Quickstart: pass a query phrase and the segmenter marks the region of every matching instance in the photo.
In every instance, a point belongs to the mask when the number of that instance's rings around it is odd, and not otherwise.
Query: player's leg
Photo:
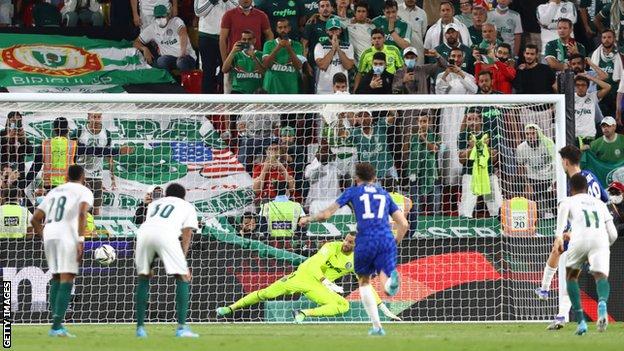
[[[332,316],[345,313],[349,310],[349,302],[344,297],[333,291],[332,291],[318,281],[311,280],[305,284],[306,286],[304,294],[307,298],[316,303],[318,307],[310,309],[306,309],[295,312],[295,322],[299,323],[302,322],[305,317],[313,317]]]
[[[290,276],[286,276],[268,286],[268,287],[250,293],[228,306],[218,308],[216,313],[223,316],[230,314],[234,311],[268,300],[276,298],[290,293],[287,283],[286,283],[292,275]]]
[[[56,249],[56,245],[59,240],[45,240],[44,243],[44,251],[50,274],[52,272],[52,277],[50,281],[49,300],[48,302],[51,315],[53,316],[55,311],[56,300],[58,295],[58,290],[60,283],[60,275],[58,272],[58,266]]]
[[[155,250],[164,263],[166,274],[176,276],[176,314],[178,322],[176,333],[176,337],[189,337],[194,338],[200,336],[192,331],[186,323],[188,311],[190,292],[190,282],[191,274],[183,251],[178,239],[172,236],[168,236],[160,235],[155,243]]]
[[[548,297],[552,281],[557,271],[557,268],[559,264],[559,260],[562,253],[560,244],[556,240],[552,247],[544,269],[541,286],[535,292],[540,299],[547,299]]]
[[[584,335],[587,331],[587,327],[584,315],[581,304],[580,294],[580,290],[578,282],[578,277],[580,273],[580,269],[569,267],[567,269],[567,287],[568,293],[570,297],[572,305],[576,318],[578,324],[576,332],[577,335]]]
[[[387,239],[380,242],[378,252],[374,260],[374,267],[376,272],[380,272],[380,279],[385,291],[388,296],[393,296],[398,293],[400,285],[400,278],[398,273],[396,270],[396,265],[397,247],[394,239]]]
[[[53,321],[52,327],[49,334],[50,336],[73,337],[62,325],[68,307],[71,299],[71,293],[74,280],[79,268],[78,261],[78,243],[76,242],[58,240],[55,244],[55,256],[58,264],[57,268],[59,276],[59,284],[56,299],[54,304]]]
[[[140,231],[137,235],[137,245],[135,251],[135,263],[138,275],[135,293],[135,305],[137,320],[137,324],[136,337],[148,337],[144,327],[145,316],[149,298],[150,278],[152,274],[151,267],[154,258],[155,252],[151,244],[149,233],[145,233]]]
[[[608,247],[603,247],[591,252],[588,257],[590,268],[595,280],[598,299],[598,308],[597,312],[598,316],[597,323],[597,329],[600,333],[606,331],[608,322],[607,304],[610,292],[610,285],[608,279],[610,263],[610,251]]]
[[[359,289],[361,301],[374,327],[369,331],[369,335],[384,335],[385,333],[382,328],[372,285],[370,283],[370,277],[376,273],[374,263],[379,243],[373,239],[356,236],[356,244],[354,250],[354,272],[358,275]]]
[[[385,331],[383,329],[381,324],[376,302],[374,294],[374,290],[370,282],[370,275],[360,275],[358,279],[359,283],[359,289],[361,301],[368,315],[371,320],[373,327],[369,331],[369,335],[385,335]]]

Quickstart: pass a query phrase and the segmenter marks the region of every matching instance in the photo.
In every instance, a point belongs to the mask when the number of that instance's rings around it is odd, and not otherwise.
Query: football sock
[[[145,277],[139,276],[136,290],[135,295],[135,302],[137,322],[137,327],[143,326],[145,318],[148,301],[149,293],[149,278]]]
[[[56,279],[51,279],[50,281],[49,302],[49,306],[51,314],[54,315],[57,296],[58,296],[58,291],[60,283],[60,280]]]
[[[255,291],[245,296],[237,301],[233,304],[228,307],[233,311],[249,306],[256,304],[262,301],[262,300],[259,295],[259,291]]]
[[[55,306],[55,311],[53,315],[53,322],[52,329],[57,330],[61,328],[65,315],[67,309],[71,298],[71,292],[73,284],[72,282],[62,282],[59,284]]]
[[[176,282],[176,308],[178,324],[183,326],[186,322],[189,304],[189,291],[190,283],[179,278]]]
[[[374,328],[381,329],[381,324],[373,290],[372,286],[369,284],[359,287],[361,300],[368,315],[371,319]]]
[[[546,263],[544,270],[542,281],[541,289],[544,290],[549,291],[550,289],[553,278],[557,271],[557,267],[551,267],[547,264]]]
[[[596,281],[596,285],[598,296],[599,301],[602,301],[607,302],[609,297],[610,289],[610,285],[608,279],[600,279]]]
[[[580,291],[579,285],[577,280],[567,280],[567,288],[568,292],[571,302],[573,311],[575,312],[576,318],[577,323],[579,323],[585,319],[583,311],[581,306]]]

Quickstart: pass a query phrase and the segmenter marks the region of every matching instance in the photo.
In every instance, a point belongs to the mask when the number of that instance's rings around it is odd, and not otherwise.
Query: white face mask
[[[414,68],[416,63],[416,60],[414,59],[405,59],[405,63],[407,68],[410,69]]]
[[[624,197],[621,193],[620,195],[613,196],[612,195],[610,199],[613,204],[619,204],[623,202]]]
[[[385,70],[385,66],[383,65],[379,66],[373,66],[373,73],[377,75],[381,75],[384,71]]]
[[[160,28],[162,28],[166,27],[168,20],[167,18],[156,18],[155,20],[157,24]]]

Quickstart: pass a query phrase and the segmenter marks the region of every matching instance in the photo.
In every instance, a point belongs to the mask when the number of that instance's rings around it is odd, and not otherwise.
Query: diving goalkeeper
[[[236,310],[285,295],[302,294],[319,306],[315,308],[293,311],[295,322],[300,323],[307,317],[313,317],[332,316],[345,313],[349,310],[349,302],[341,294],[345,293],[343,288],[335,284],[335,280],[354,272],[353,253],[355,242],[355,235],[349,233],[342,242],[338,241],[326,243],[317,253],[302,263],[295,272],[280,279],[264,289],[252,292],[229,306],[219,307],[216,311],[219,316],[226,316]],[[389,318],[400,321],[399,317],[393,314],[375,293],[376,302],[380,310]]]

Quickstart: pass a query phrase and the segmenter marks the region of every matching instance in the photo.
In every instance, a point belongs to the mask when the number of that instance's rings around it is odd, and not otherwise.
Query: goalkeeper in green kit
[[[345,313],[349,310],[349,302],[341,294],[345,293],[343,288],[335,284],[335,280],[347,275],[354,273],[353,264],[353,251],[355,243],[355,235],[349,233],[342,242],[338,241],[326,243],[317,253],[302,263],[296,271],[280,279],[264,289],[252,292],[229,306],[219,307],[216,312],[220,316],[226,316],[236,310],[285,295],[302,294],[320,306],[315,308],[293,311],[295,322],[300,323],[307,317],[315,317],[332,316]],[[389,318],[400,321],[399,317],[393,314],[375,293],[377,304],[380,310]]]

